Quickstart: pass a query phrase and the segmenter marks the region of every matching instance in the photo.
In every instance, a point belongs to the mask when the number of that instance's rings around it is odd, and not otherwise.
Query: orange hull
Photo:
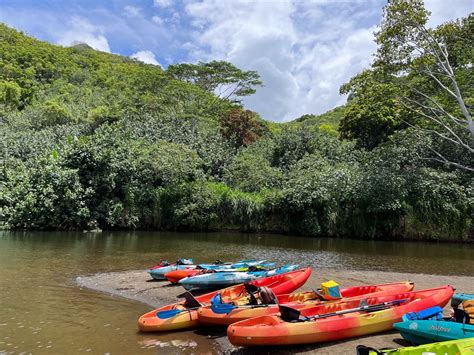
[[[365,312],[361,311],[327,317],[315,320],[291,322],[286,322],[276,315],[252,318],[230,325],[227,330],[227,334],[231,343],[239,346],[304,344],[333,341],[385,331],[392,329],[394,323],[399,322],[404,314],[410,312],[415,312],[434,306],[444,307],[450,301],[454,290],[450,285],[437,288],[378,297],[368,297],[367,302],[371,305],[398,300],[406,300],[399,305],[373,312]],[[307,317],[351,309],[359,306],[359,300],[336,303],[324,304],[301,310],[301,314]]]
[[[198,325],[198,314],[197,309],[187,309],[183,301],[156,309],[141,316],[138,321],[138,326],[141,331],[167,331],[190,328]],[[249,283],[259,287],[266,286],[270,287],[275,294],[279,294],[291,292],[297,289],[303,285],[309,277],[311,273],[311,268],[307,268],[256,280]],[[221,294],[223,302],[232,302],[247,297],[247,293],[243,284],[212,292],[196,297],[197,300],[202,306],[209,305],[211,300],[217,293]],[[173,309],[184,310],[173,317],[166,319],[160,319],[156,313]]]
[[[214,312],[210,306],[202,307],[198,310],[199,323],[206,325],[229,325],[250,318],[279,313],[278,305],[274,304],[258,307],[248,307],[236,308],[232,310],[227,314],[219,314]],[[343,299],[331,302],[340,302],[378,296],[411,291],[415,285],[412,282],[405,282],[365,286],[360,286],[341,289],[341,295]],[[314,291],[308,291],[289,294],[285,294],[277,296],[277,300],[278,304],[284,304],[293,308],[300,309],[309,308],[321,303]]]
[[[165,274],[164,277],[169,281],[172,283],[177,283],[183,278],[197,275],[203,272],[203,270],[195,269],[185,269],[183,270],[177,270],[171,271]]]

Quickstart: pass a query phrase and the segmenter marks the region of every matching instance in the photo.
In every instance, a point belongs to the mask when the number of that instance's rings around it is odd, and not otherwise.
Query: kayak
[[[283,304],[300,310],[304,308],[308,308],[323,302],[318,296],[315,291],[307,291],[295,293],[277,295],[273,304],[267,304],[263,303],[264,297],[259,297],[260,304],[254,305],[249,305],[249,298],[242,298],[243,303],[235,304],[220,304],[202,307],[198,311],[199,320],[200,324],[211,325],[229,325],[242,320],[250,318],[279,313],[278,305]],[[409,281],[404,282],[364,286],[359,286],[340,289],[342,299],[329,302],[338,302],[378,296],[394,293],[408,292],[412,290],[415,285]]]
[[[212,290],[224,288],[229,286],[247,282],[261,278],[292,271],[297,269],[299,265],[287,265],[271,270],[266,270],[251,272],[234,272],[212,273],[199,275],[182,279],[178,282],[187,290]]]
[[[445,307],[453,294],[453,289],[450,285],[436,288],[377,297],[368,297],[367,299],[317,305],[300,311],[293,309],[291,313],[281,305],[280,316],[275,315],[252,318],[235,323],[228,327],[227,332],[230,341],[233,345],[246,346],[304,344],[332,341],[381,332],[392,329],[394,323],[399,322],[404,314],[435,306]]]
[[[235,272],[248,271],[249,267],[255,266],[259,266],[265,268],[273,267],[276,264],[266,262],[266,260],[259,261],[254,261],[240,262],[235,264],[223,265],[217,265],[214,267],[209,268],[206,264],[202,264],[198,265],[196,269],[187,269],[170,271],[163,276],[172,283],[177,283],[183,278],[195,276],[207,273],[209,272],[209,270],[217,272]]]
[[[400,322],[394,324],[394,328],[398,330],[403,337],[405,339],[416,345],[421,344],[444,341],[468,338],[474,337],[474,325],[461,323],[447,320],[414,320],[412,321]]]
[[[151,269],[147,271],[153,279],[158,280],[166,280],[165,276],[164,275],[170,271],[179,270],[194,269],[198,266],[196,265],[181,265],[174,264],[170,265],[157,268]]]
[[[455,293],[452,298],[451,304],[453,305],[451,306],[456,306],[460,304],[465,301],[472,300],[474,300],[474,294],[456,293]]]
[[[245,285],[241,284],[218,291],[212,292],[196,297],[197,304],[188,299],[156,309],[141,316],[138,321],[138,326],[141,331],[167,331],[195,327],[198,323],[198,315],[197,311],[200,306],[208,305],[212,299],[216,294],[220,293],[223,301],[227,302],[248,296]],[[311,268],[306,268],[252,281],[248,284],[258,287],[270,287],[275,294],[280,294],[292,292],[302,286],[307,280],[311,274]],[[164,311],[172,311],[179,312],[172,316],[168,313],[163,316]]]
[[[433,343],[425,345],[412,347],[408,347],[396,349],[385,350],[378,350],[363,346],[357,346],[357,355],[434,355],[438,354],[447,355],[474,355],[474,338],[469,339],[464,339]]]
[[[237,268],[247,266],[257,265],[266,262],[266,260],[242,260],[235,263],[226,263],[220,262],[195,265],[192,263],[192,259],[180,259],[177,263],[164,266],[156,268],[148,269],[148,272],[153,279],[158,280],[166,280],[165,275],[167,273],[178,270],[193,270],[197,268],[204,269],[212,269],[233,268]],[[187,263],[181,263],[181,260],[185,260]]]

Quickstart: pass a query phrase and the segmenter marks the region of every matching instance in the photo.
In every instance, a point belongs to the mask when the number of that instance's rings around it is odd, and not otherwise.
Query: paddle
[[[178,298],[184,298],[185,300],[184,304],[182,305],[186,308],[181,310],[179,309],[174,309],[162,311],[158,311],[156,314],[157,317],[161,319],[166,319],[171,318],[175,316],[180,313],[192,310],[194,310],[198,309],[202,306],[200,302],[189,292],[185,292],[185,293],[178,295]]]
[[[174,309],[162,311],[158,311],[156,314],[156,316],[160,319],[166,319],[171,318],[183,312],[187,312],[192,310],[196,310],[200,308],[201,307],[191,307],[193,308],[179,309]]]
[[[270,306],[267,304],[247,305],[244,305],[236,306],[232,304],[226,303],[222,303],[224,304],[215,304],[210,307],[213,312],[217,314],[227,314],[231,312],[231,311],[235,309],[248,308],[261,308]],[[275,306],[277,305],[275,304],[271,304]]]
[[[394,306],[398,305],[407,301],[409,299],[399,299],[401,300],[396,300],[373,305],[368,305],[366,300],[362,300],[359,307],[344,310],[328,313],[308,317],[304,316],[304,317],[301,321],[306,321],[327,318],[332,316],[345,314],[363,311],[368,312],[372,312],[382,310]],[[289,322],[296,321],[300,320],[301,312],[298,310],[284,305],[280,305],[279,307],[282,320]]]

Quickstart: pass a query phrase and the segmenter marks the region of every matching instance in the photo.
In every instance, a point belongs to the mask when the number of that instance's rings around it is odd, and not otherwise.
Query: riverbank
[[[121,272],[101,273],[88,276],[81,276],[76,279],[79,286],[108,294],[112,297],[121,297],[144,303],[153,308],[176,301],[177,295],[184,291],[182,287],[172,285],[167,282],[151,281],[149,275],[144,270],[134,270]],[[303,289],[317,288],[321,282],[330,279],[334,279],[343,287],[365,284],[373,284],[409,280],[415,282],[415,288],[420,289],[449,284],[455,287],[459,292],[474,293],[474,277],[467,276],[437,275],[373,271],[364,271],[325,269],[319,269],[313,273]],[[396,331],[381,334],[353,339],[341,342],[283,349],[265,349],[265,352],[292,352],[318,354],[355,354],[355,347],[359,344],[363,344],[378,348],[407,346]],[[225,331],[209,334],[204,329],[203,334],[213,337],[224,353],[241,354],[246,354],[246,350],[234,347],[229,343],[225,335]]]

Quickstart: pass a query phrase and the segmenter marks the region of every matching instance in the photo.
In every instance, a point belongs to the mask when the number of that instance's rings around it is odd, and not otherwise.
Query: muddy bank
[[[143,270],[122,272],[102,273],[89,276],[81,276],[76,279],[79,286],[106,293],[113,297],[122,297],[144,303],[155,308],[175,301],[177,295],[184,291],[183,287],[170,285],[167,281],[151,281],[149,275]],[[474,277],[464,276],[450,276],[370,271],[357,271],[326,269],[319,269],[313,273],[303,289],[317,288],[323,280],[333,279],[339,283],[342,287],[346,287],[364,284],[374,284],[409,280],[415,282],[415,289],[428,288],[448,284],[454,286],[459,292],[474,293]],[[386,333],[344,341],[310,346],[272,349],[262,349],[262,353],[290,353],[333,354],[355,354],[355,347],[359,344],[369,345],[376,348],[397,347],[407,345],[398,333],[393,331]],[[230,344],[225,336],[225,331],[216,331],[203,329],[198,331],[204,336],[213,337],[225,353],[245,354],[255,353],[254,349],[248,352],[244,349],[235,348]]]

